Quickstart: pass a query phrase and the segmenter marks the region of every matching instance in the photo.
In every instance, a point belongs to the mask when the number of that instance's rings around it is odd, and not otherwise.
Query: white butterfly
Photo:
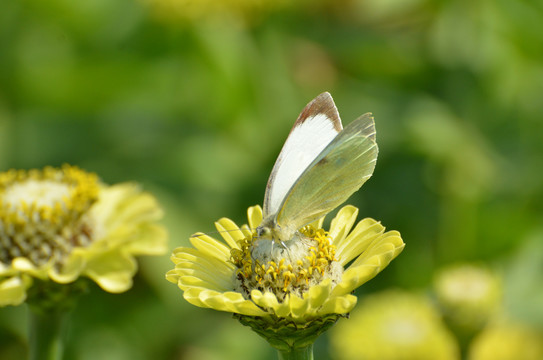
[[[299,229],[328,213],[345,201],[371,177],[375,167],[378,151],[376,142],[374,121],[371,113],[367,113],[352,122],[343,129],[337,109],[330,94],[326,92],[319,95],[306,106],[297,119],[276,161],[268,181],[263,206],[263,221],[257,229],[257,235],[262,238],[268,238],[282,244],[293,237]]]

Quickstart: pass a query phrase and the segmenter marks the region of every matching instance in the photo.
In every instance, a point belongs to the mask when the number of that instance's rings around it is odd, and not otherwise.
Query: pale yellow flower
[[[389,290],[381,293],[367,296],[351,314],[349,319],[340,323],[330,332],[333,358],[343,360],[453,360],[460,359],[459,348],[454,338],[444,325],[437,310],[433,306],[427,298],[421,295]]]
[[[437,299],[449,321],[455,325],[466,330],[478,330],[498,311],[502,303],[502,288],[499,276],[486,267],[466,264],[448,267],[438,272],[435,278],[434,285]]]
[[[486,327],[475,339],[470,346],[468,360],[539,360],[543,359],[543,333],[527,325],[501,320]]]
[[[304,324],[321,319],[329,315],[348,314],[356,304],[357,298],[351,292],[371,279],[387,266],[405,247],[398,231],[385,232],[385,228],[377,221],[367,218],[359,222],[353,229],[359,210],[352,206],[344,206],[332,221],[329,232],[322,230],[322,219],[303,229],[301,236],[286,242],[285,247],[275,244],[271,240],[256,239],[253,231],[262,221],[262,209],[258,206],[248,208],[248,224],[240,228],[229,219],[222,218],[215,224],[225,242],[219,241],[205,234],[195,234],[190,240],[194,248],[182,247],[175,249],[171,258],[176,267],[167,273],[167,279],[179,286],[188,302],[197,306],[276,321],[284,318],[294,324]]]
[[[100,183],[96,175],[66,165],[59,169],[48,167],[42,170],[11,170],[0,175],[0,306],[21,304],[26,298],[28,289],[35,279],[63,284],[73,282],[82,276],[92,278],[103,290],[116,293],[131,288],[133,276],[137,269],[136,255],[157,255],[166,252],[167,235],[163,227],[155,223],[162,216],[162,212],[153,196],[141,191],[137,185],[129,183],[110,186]]]

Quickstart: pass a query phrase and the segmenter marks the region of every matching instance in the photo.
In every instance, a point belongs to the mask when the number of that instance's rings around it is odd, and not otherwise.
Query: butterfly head
[[[271,240],[272,238],[272,231],[270,227],[261,225],[256,230],[256,234],[259,239],[267,239]]]
[[[276,243],[283,244],[287,241],[292,239],[296,232],[296,228],[293,232],[288,226],[281,226],[277,221],[274,216],[268,216],[270,217],[265,217],[261,224],[256,228],[256,234],[259,239],[272,240]]]

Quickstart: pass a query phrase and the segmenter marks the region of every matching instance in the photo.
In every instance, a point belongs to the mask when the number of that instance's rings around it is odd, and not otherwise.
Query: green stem
[[[62,359],[63,349],[63,330],[67,321],[67,313],[60,311],[53,311],[47,312],[39,311],[29,308],[29,332],[30,360],[58,360]]]
[[[313,345],[312,343],[307,346],[302,348],[292,348],[289,350],[278,350],[278,360],[314,360],[313,353]]]

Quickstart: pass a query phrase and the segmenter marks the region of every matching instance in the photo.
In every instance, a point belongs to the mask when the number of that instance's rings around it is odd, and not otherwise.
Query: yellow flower
[[[398,231],[385,232],[385,228],[378,222],[368,218],[361,221],[352,229],[359,210],[352,206],[344,206],[332,221],[329,232],[322,230],[323,218],[304,228],[299,236],[280,246],[269,240],[258,239],[253,232],[262,221],[262,209],[258,206],[248,208],[248,224],[240,228],[229,219],[222,218],[215,224],[225,243],[201,233],[193,235],[190,240],[194,248],[176,248],[171,258],[176,267],[165,275],[169,281],[177,284],[184,293],[184,298],[193,305],[239,314],[243,316],[258,317],[271,322],[285,320],[292,324],[304,324],[321,319],[329,315],[341,315],[349,313],[356,304],[357,298],[351,294],[355,289],[372,278],[382,270],[403,250],[404,244]]]
[[[351,314],[350,319],[341,323],[330,332],[332,349],[335,358],[343,360],[354,360],[358,359],[371,360],[444,360],[460,358],[458,346],[454,338],[441,321],[439,314],[426,297],[420,295],[390,290],[381,293],[368,296],[361,303]]]
[[[470,346],[468,359],[473,360],[539,360],[543,359],[543,333],[526,325],[504,321],[500,321],[488,326],[478,335]]]
[[[0,306],[21,304],[26,298],[28,289],[35,279],[63,284],[74,282],[81,276],[90,277],[104,290],[116,293],[130,289],[137,266],[134,255],[157,255],[165,252],[167,236],[164,228],[154,223],[163,215],[153,196],[141,191],[137,185],[128,183],[110,186],[100,183],[96,175],[65,164],[61,169],[47,167],[42,170],[12,170],[0,174]]]
[[[434,283],[437,298],[447,317],[454,325],[466,330],[479,330],[493,314],[494,315],[501,305],[502,299],[502,294],[501,283],[499,277],[487,268],[480,266],[463,264],[449,267],[442,270],[437,274]]]

